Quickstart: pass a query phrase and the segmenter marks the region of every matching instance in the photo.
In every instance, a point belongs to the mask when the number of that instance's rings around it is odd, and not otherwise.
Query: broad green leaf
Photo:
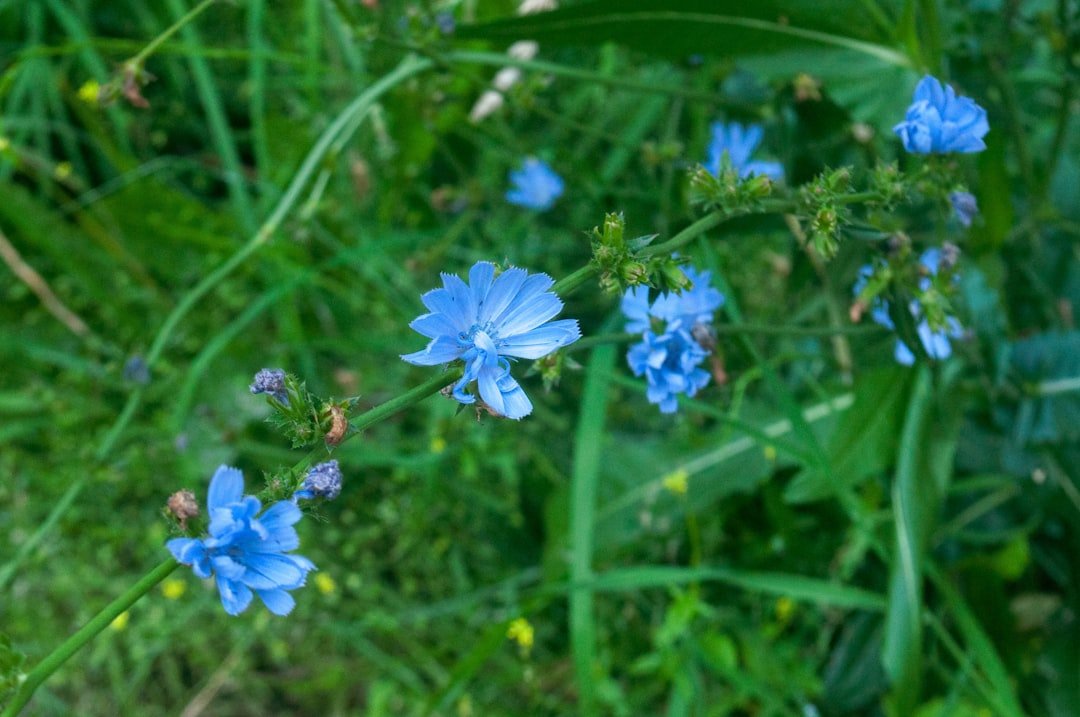
[[[530,39],[545,45],[593,46],[605,42],[614,42],[636,50],[677,57],[700,53],[720,54],[731,57],[765,54],[802,46],[822,48],[838,47],[852,50],[894,65],[909,66],[906,56],[894,48],[878,43],[869,31],[873,24],[862,8],[840,0],[827,0],[813,4],[772,0],[750,3],[722,0],[708,4],[686,0],[663,2],[656,0],[598,0],[565,9],[459,28],[457,36],[463,39],[488,39],[508,42]],[[802,71],[814,72],[814,67],[802,67]]]
[[[851,487],[868,476],[885,470],[891,463],[896,451],[897,438],[903,417],[904,400],[909,386],[910,372],[899,368],[891,368],[864,375],[855,385],[855,402],[839,422],[826,449],[832,468],[831,472],[808,468],[798,475],[787,488],[784,498],[795,503],[816,500],[833,495],[836,491]]]
[[[1012,439],[1020,445],[1055,443],[1080,437],[1080,331],[1041,333],[1011,344],[1010,365],[1023,383],[1025,391],[1019,403],[1012,427]]]

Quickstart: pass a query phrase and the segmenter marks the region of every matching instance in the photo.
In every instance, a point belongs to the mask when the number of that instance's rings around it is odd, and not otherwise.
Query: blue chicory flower
[[[974,219],[978,214],[978,204],[975,196],[969,192],[959,191],[955,191],[950,193],[948,197],[953,210],[953,213],[958,222],[965,228],[970,227]]]
[[[293,496],[294,502],[301,499],[312,500],[318,497],[327,500],[335,500],[339,495],[341,490],[343,478],[339,464],[336,459],[314,465],[306,475],[301,489],[295,492]]]
[[[719,176],[723,154],[727,154],[732,167],[741,179],[756,175],[763,175],[775,180],[783,179],[784,171],[782,165],[778,162],[754,160],[750,158],[763,139],[764,131],[761,126],[755,124],[744,126],[736,122],[726,123],[716,122],[711,125],[711,141],[708,147],[705,168],[715,176]]]
[[[893,130],[901,139],[904,147],[908,152],[921,154],[958,152],[969,153],[983,151],[986,147],[982,138],[989,130],[986,111],[970,98],[957,96],[952,87],[943,84],[934,77],[927,75],[918,84],[915,90],[912,103],[907,110],[904,121],[896,125]]]
[[[547,274],[529,274],[521,268],[511,268],[496,276],[493,263],[480,261],[470,269],[468,285],[456,275],[442,274],[443,287],[428,292],[420,298],[430,312],[415,319],[409,327],[432,340],[424,350],[401,356],[404,361],[417,365],[438,365],[461,359],[465,365],[464,376],[454,385],[452,396],[461,403],[472,404],[477,398],[464,390],[476,380],[480,397],[495,414],[517,420],[532,412],[532,404],[510,372],[510,359],[538,359],[577,340],[581,335],[577,320],[550,321],[563,309],[563,303],[550,289],[554,282]]]
[[[952,354],[951,339],[960,338],[963,334],[962,327],[956,318],[950,316],[946,318],[947,327],[942,330],[933,330],[925,319],[921,317],[921,310],[918,301],[912,301],[909,307],[912,314],[919,322],[916,327],[917,334],[923,347],[930,358],[937,360],[947,359]],[[929,275],[919,278],[920,289],[924,291],[928,289],[942,262],[943,254],[942,250],[936,247],[929,247],[920,257],[919,261]],[[890,330],[896,328],[889,314],[888,302],[878,296],[873,299],[870,316],[874,322]],[[902,365],[909,366],[915,363],[915,354],[901,339],[897,338],[894,353],[895,360]],[[860,269],[858,278],[853,288],[853,295],[859,296],[873,272],[872,266],[864,265]]]
[[[123,368],[122,375],[124,380],[143,385],[149,384],[151,378],[149,367],[144,358],[139,355],[134,355],[128,359]]]
[[[506,200],[512,204],[540,211],[545,211],[551,208],[556,200],[564,192],[564,183],[561,177],[546,163],[536,158],[530,157],[525,160],[521,169],[509,172],[509,179],[513,187],[506,192]]]
[[[243,493],[243,475],[238,469],[221,465],[212,477],[208,494],[209,536],[204,538],[175,538],[165,544],[177,562],[191,566],[196,576],[206,579],[214,575],[224,610],[231,615],[237,615],[247,609],[255,593],[271,612],[277,615],[286,615],[294,608],[295,601],[288,591],[304,586],[308,572],[317,568],[309,559],[288,552],[299,548],[299,538],[293,526],[302,516],[301,509],[292,501],[279,501],[258,516],[262,504],[257,498]]]
[[[268,394],[282,404],[288,404],[288,398],[285,383],[286,372],[281,369],[268,369],[264,368],[257,372],[249,389],[252,394]]]
[[[627,361],[635,376],[645,376],[647,384],[646,396],[650,403],[658,404],[662,414],[677,411],[677,395],[683,393],[692,397],[709,383],[710,374],[699,367],[711,352],[695,339],[694,331],[696,326],[711,324],[714,312],[725,302],[723,295],[710,285],[711,274],[707,271],[700,272],[687,267],[684,272],[693,285],[680,294],[670,293],[661,294],[650,304],[648,287],[641,286],[629,288],[622,298],[621,309],[627,320],[626,332],[642,334],[642,341],[632,346],[627,352]]]

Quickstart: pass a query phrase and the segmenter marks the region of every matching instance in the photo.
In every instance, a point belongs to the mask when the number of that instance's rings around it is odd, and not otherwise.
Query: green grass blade
[[[573,583],[586,583],[592,576],[594,517],[610,379],[616,353],[616,346],[604,345],[594,350],[588,365],[580,415],[575,438],[570,505],[570,573]],[[593,609],[593,591],[587,587],[578,587],[570,592],[570,616],[571,646],[582,715],[595,714],[597,699],[594,676],[596,632]]]

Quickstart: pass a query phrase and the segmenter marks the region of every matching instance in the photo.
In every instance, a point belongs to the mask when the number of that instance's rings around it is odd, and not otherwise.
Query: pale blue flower
[[[711,125],[711,140],[708,147],[705,168],[716,177],[720,175],[723,154],[727,154],[731,165],[741,179],[756,175],[763,175],[775,180],[783,179],[784,171],[782,166],[779,162],[752,160],[751,156],[763,139],[764,131],[761,126],[755,124],[744,126],[736,122],[726,123],[716,122]]]
[[[927,75],[918,84],[915,90],[912,103],[906,113],[905,120],[894,127],[893,131],[901,138],[904,147],[908,152],[921,154],[958,152],[963,153],[979,152],[986,148],[983,138],[989,129],[985,110],[969,98],[957,96],[952,87],[943,84],[934,77]]]
[[[214,575],[224,610],[231,615],[241,614],[249,605],[255,593],[273,614],[287,615],[296,604],[288,591],[304,586],[308,572],[316,568],[307,558],[289,552],[299,547],[299,538],[293,526],[303,514],[291,500],[277,502],[260,515],[261,503],[257,498],[243,493],[243,475],[238,469],[221,465],[211,480],[208,495],[209,536],[201,539],[178,538],[167,541],[167,547],[178,562],[191,566],[196,576],[206,579]]]
[[[546,163],[536,158],[530,157],[525,160],[521,169],[511,171],[508,176],[512,186],[505,195],[508,202],[520,206],[540,211],[545,211],[551,208],[556,200],[564,192],[564,183],[560,176]]]
[[[338,460],[331,460],[314,465],[306,475],[301,489],[295,492],[293,496],[294,502],[301,499],[312,500],[318,497],[327,500],[334,500],[340,494],[343,478]]]
[[[658,404],[661,413],[673,413],[678,409],[677,395],[683,393],[691,397],[707,385],[711,375],[699,367],[709,353],[693,339],[688,330],[677,329],[657,335],[652,331],[646,331],[641,342],[631,347],[627,355],[627,361],[635,376],[646,376],[646,397],[650,403]]]
[[[286,374],[284,370],[278,369],[268,369],[264,368],[257,372],[249,389],[252,394],[267,394],[283,404],[288,404],[288,398],[285,383]]]
[[[532,404],[510,372],[510,359],[538,359],[577,340],[581,335],[577,320],[550,321],[563,309],[563,303],[550,289],[555,282],[545,274],[529,274],[521,268],[510,268],[495,278],[495,266],[489,262],[477,262],[470,271],[468,284],[455,275],[441,274],[444,287],[427,292],[420,298],[430,312],[415,319],[409,327],[432,340],[424,350],[401,356],[403,360],[416,365],[438,365],[461,359],[465,365],[464,376],[454,385],[452,396],[461,403],[472,404],[477,398],[464,390],[472,381],[477,381],[479,396],[492,411],[507,418],[520,419],[532,412]]]
[[[926,320],[922,320],[917,327],[917,334],[921,344],[929,357],[936,360],[943,360],[948,358],[952,355],[951,339],[959,338],[964,334],[958,320],[951,316],[946,318],[947,326],[945,330],[934,331]],[[897,339],[894,354],[895,360],[902,365],[909,366],[913,365],[915,361],[915,355],[903,341]]]
[[[699,367],[711,352],[694,338],[695,327],[712,325],[714,311],[724,303],[724,296],[710,284],[711,272],[699,272],[689,267],[682,271],[691,282],[691,287],[680,293],[663,293],[650,304],[648,288],[642,286],[629,288],[622,298],[621,309],[628,320],[625,326],[627,333],[642,333],[642,341],[628,349],[627,361],[634,375],[646,377],[648,401],[658,405],[662,413],[672,413],[678,409],[677,395],[681,393],[692,397],[709,383],[710,374]]]
[[[955,191],[950,193],[948,197],[952,207],[954,216],[961,225],[966,228],[971,226],[974,219],[978,214],[978,206],[976,197],[969,192]]]
[[[918,301],[911,301],[909,309],[918,322],[916,329],[921,344],[930,358],[942,361],[952,355],[951,339],[962,338],[963,330],[957,319],[950,316],[946,317],[946,329],[933,331],[926,319],[922,317],[922,310]],[[919,261],[929,275],[919,278],[920,289],[924,291],[930,288],[932,277],[936,276],[943,259],[943,251],[935,246],[924,251]],[[874,322],[893,331],[895,325],[889,314],[889,303],[877,295],[872,301],[870,317]],[[895,360],[902,365],[909,366],[915,362],[915,354],[901,339],[897,338],[894,353]],[[853,288],[853,295],[859,296],[873,272],[872,266],[864,265],[860,270],[858,278]]]

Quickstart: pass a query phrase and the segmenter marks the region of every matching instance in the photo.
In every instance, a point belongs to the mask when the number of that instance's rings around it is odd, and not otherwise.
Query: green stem
[[[462,368],[454,368],[432,377],[401,395],[387,401],[361,414],[350,420],[350,426],[358,432],[416,403],[450,385],[457,381],[463,373]]]
[[[17,692],[0,717],[15,717],[31,698],[38,686],[116,618],[177,568],[179,564],[173,558],[168,558],[144,576],[126,591],[110,603],[81,628],[48,655],[28,674]]]
[[[202,2],[178,19],[162,33],[155,38],[138,53],[127,61],[124,65],[138,66],[142,65],[148,57],[161,47],[166,41],[195,19],[199,15],[218,0],[204,0]]]
[[[556,282],[550,291],[560,295],[565,295],[571,292],[595,276],[597,272],[596,266],[591,262]]]

